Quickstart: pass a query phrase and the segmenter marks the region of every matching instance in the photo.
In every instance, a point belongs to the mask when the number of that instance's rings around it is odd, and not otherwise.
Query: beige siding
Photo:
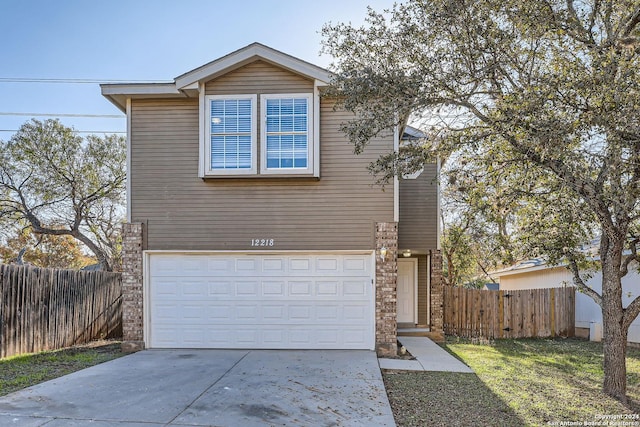
[[[206,95],[219,95],[277,93],[308,93],[312,92],[314,87],[313,81],[270,64],[264,61],[257,60],[207,83],[205,91]]]
[[[415,179],[400,180],[399,193],[400,210],[399,215],[399,250],[408,249],[421,252],[437,248],[437,223],[438,219],[437,188],[437,164],[427,164],[419,177]]]
[[[131,182],[132,220],[147,223],[147,250],[239,250],[262,249],[251,246],[251,239],[274,239],[272,250],[329,250],[373,248],[374,223],[378,221],[393,221],[393,192],[391,187],[384,191],[374,184],[366,168],[369,163],[392,147],[392,139],[374,141],[363,155],[355,156],[352,148],[339,129],[340,123],[350,118],[347,114],[333,111],[333,104],[324,100],[321,107],[320,147],[321,179],[217,179],[203,180],[198,177],[198,100],[133,100],[132,105],[131,134],[132,144],[131,158],[132,174]]]
[[[563,267],[556,267],[552,268],[545,268],[540,270],[507,275],[499,277],[500,290],[515,290],[532,289],[562,287],[573,284],[573,277],[571,272],[567,269]]]

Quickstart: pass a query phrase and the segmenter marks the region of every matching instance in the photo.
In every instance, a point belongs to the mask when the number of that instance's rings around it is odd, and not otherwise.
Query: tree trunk
[[[603,347],[604,357],[604,377],[603,392],[624,403],[627,403],[626,390],[626,352],[628,328],[623,326],[624,309],[622,303],[622,292],[620,266],[621,266],[622,248],[620,241],[611,241],[603,236],[601,244],[602,282],[602,307],[604,343]]]
[[[79,240],[87,246],[94,254],[104,270],[107,271],[112,271],[112,267],[109,261],[108,255],[89,238],[76,230],[72,232],[72,236]]]
[[[619,318],[622,316],[612,315],[603,309],[604,355],[604,377],[603,392],[609,395],[624,403],[627,401],[626,392],[626,362],[627,330],[622,327]]]

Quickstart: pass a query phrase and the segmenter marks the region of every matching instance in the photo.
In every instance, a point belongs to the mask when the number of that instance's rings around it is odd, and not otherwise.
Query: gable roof
[[[256,60],[260,59],[293,72],[319,81],[327,85],[332,76],[329,71],[317,66],[256,42],[179,76],[175,78],[176,86],[179,90],[198,82],[206,81],[233,70]]]
[[[199,84],[220,76],[257,60],[262,60],[295,73],[314,80],[318,86],[328,85],[331,79],[331,74],[328,70],[279,51],[259,43],[255,42],[215,60],[174,78],[173,82],[145,83],[101,84],[102,94],[121,110],[126,111],[126,98],[158,98],[172,97],[185,98],[198,96]]]

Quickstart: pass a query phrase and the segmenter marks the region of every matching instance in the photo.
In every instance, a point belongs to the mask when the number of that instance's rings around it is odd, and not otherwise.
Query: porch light
[[[380,248],[380,257],[382,261],[385,261],[388,251],[388,249],[384,246]]]
[[[406,258],[411,257],[411,251],[412,250],[408,249],[402,252],[403,256],[404,257]]]

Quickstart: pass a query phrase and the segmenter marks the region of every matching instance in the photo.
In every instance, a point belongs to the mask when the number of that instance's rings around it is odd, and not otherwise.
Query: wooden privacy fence
[[[67,270],[60,270],[11,265],[0,265],[0,358],[20,354],[61,348],[88,342],[93,339],[119,337],[122,332],[122,318],[121,305],[122,285],[120,273],[95,271],[90,272]]]
[[[536,337],[575,336],[575,287],[510,291],[496,291],[468,289],[458,287],[444,286],[444,330],[445,334],[471,338],[481,337],[486,339]]]

